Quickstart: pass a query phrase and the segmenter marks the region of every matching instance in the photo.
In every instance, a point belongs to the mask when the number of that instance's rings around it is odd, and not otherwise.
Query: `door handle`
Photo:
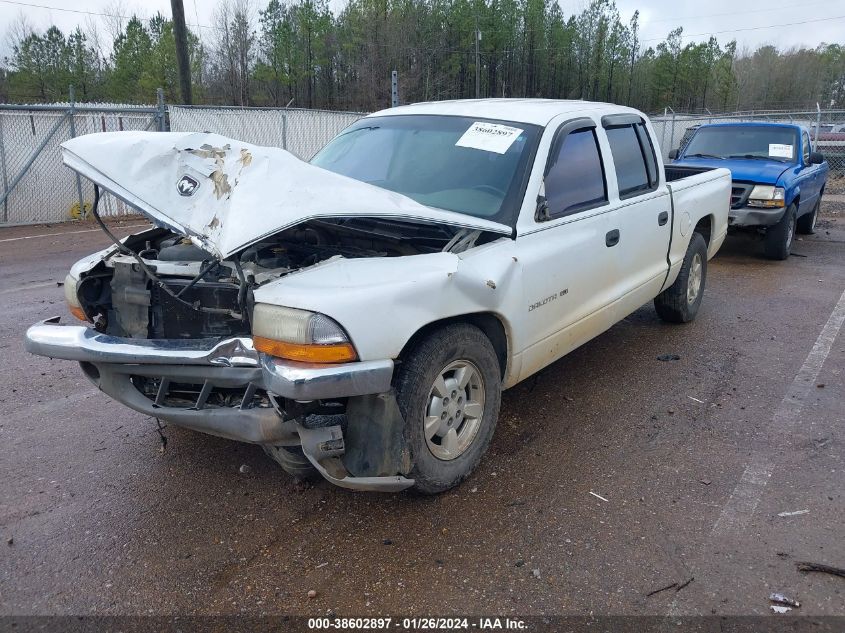
[[[664,211],[665,212],[661,212],[658,216],[658,225],[660,226],[664,226],[668,221],[668,212]]]
[[[606,246],[610,247],[614,246],[619,243],[620,237],[620,233],[618,229],[610,230],[606,235]]]

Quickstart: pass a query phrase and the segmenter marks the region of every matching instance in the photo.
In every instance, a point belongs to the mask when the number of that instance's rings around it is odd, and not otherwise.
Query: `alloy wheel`
[[[428,448],[436,458],[446,461],[455,459],[464,453],[472,443],[481,425],[484,410],[485,390],[481,372],[472,362],[459,360],[451,363],[439,372],[431,388],[425,413],[424,434]]]
[[[703,278],[703,265],[700,253],[695,253],[691,262],[690,271],[688,276],[687,293],[687,304],[693,304],[696,300],[700,292]]]

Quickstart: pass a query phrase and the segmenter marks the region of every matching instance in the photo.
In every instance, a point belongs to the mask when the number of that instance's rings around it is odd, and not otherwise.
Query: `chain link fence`
[[[81,106],[71,103],[39,106],[0,106],[0,225],[12,225],[61,222],[85,217],[89,211],[93,197],[93,184],[65,167],[62,162],[59,147],[61,143],[76,136],[105,131],[162,129],[164,122],[164,110],[155,106],[115,106],[111,105]],[[102,199],[101,213],[105,216],[118,216],[134,212],[122,202],[108,195]]]
[[[362,117],[363,113],[281,108],[259,108],[184,106],[168,106],[170,129],[174,131],[200,131],[216,133],[257,145],[284,148],[303,160],[308,160],[331,139],[344,129]]]
[[[77,175],[62,164],[59,145],[76,136],[102,131],[138,130],[210,131],[256,144],[284,148],[306,161],[340,131],[364,115],[359,113],[288,109],[165,106],[160,98],[158,105],[138,106],[104,104],[0,105],[0,226],[61,222],[88,217],[93,199],[93,183]],[[103,195],[100,208],[101,216],[112,217],[135,213],[132,208],[110,195]]]
[[[208,131],[260,145],[284,148],[304,160],[308,160],[335,135],[362,117],[363,113],[281,108],[251,108],[204,106],[165,106],[160,95],[157,105],[137,106],[104,104],[0,105],[0,226],[7,225],[59,222],[87,217],[93,197],[93,185],[62,165],[59,144],[75,136],[101,131],[142,130]],[[845,176],[845,110],[740,112],[716,114],[685,114],[672,112],[668,109],[662,114],[651,117],[664,161],[668,159],[669,151],[685,143],[698,126],[708,123],[736,121],[765,121],[799,124],[808,128],[816,140],[816,148],[825,155],[833,176]],[[134,213],[124,203],[110,196],[104,196],[101,209],[104,216],[117,216]]]
[[[807,128],[814,143],[815,149],[823,154],[828,162],[832,176],[840,177],[845,175],[845,110],[785,111],[758,111],[710,114],[692,114],[676,113],[667,108],[663,114],[650,117],[658,139],[664,161],[668,161],[668,152],[686,144],[692,134],[700,125],[725,122],[768,122],[797,124]]]

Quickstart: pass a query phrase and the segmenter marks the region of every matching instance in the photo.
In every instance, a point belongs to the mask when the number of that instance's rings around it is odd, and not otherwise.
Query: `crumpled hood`
[[[264,238],[291,226],[313,218],[376,217],[456,226],[510,235],[512,231],[509,226],[463,214],[427,207],[405,196],[331,172],[304,162],[283,149],[258,146],[209,133],[107,132],[78,137],[62,143],[62,156],[65,164],[146,215],[157,225],[191,237],[200,246],[215,255],[224,258]]]
[[[725,168],[730,170],[734,181],[739,181],[770,185],[775,185],[780,177],[785,171],[796,168],[794,164],[771,160],[743,159],[713,159],[689,157],[682,157],[671,164],[682,165],[696,167],[702,167]]]

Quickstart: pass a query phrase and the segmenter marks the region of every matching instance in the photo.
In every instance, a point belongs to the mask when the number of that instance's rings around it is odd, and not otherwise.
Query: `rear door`
[[[613,295],[619,299],[617,318],[622,318],[656,296],[664,282],[668,267],[667,257],[672,227],[672,214],[671,197],[658,164],[653,143],[645,122],[640,116],[631,114],[608,115],[602,118],[602,126],[612,158],[613,165],[612,184],[610,194],[615,210],[612,216],[612,230],[618,232],[618,244],[610,250],[615,268]]]

